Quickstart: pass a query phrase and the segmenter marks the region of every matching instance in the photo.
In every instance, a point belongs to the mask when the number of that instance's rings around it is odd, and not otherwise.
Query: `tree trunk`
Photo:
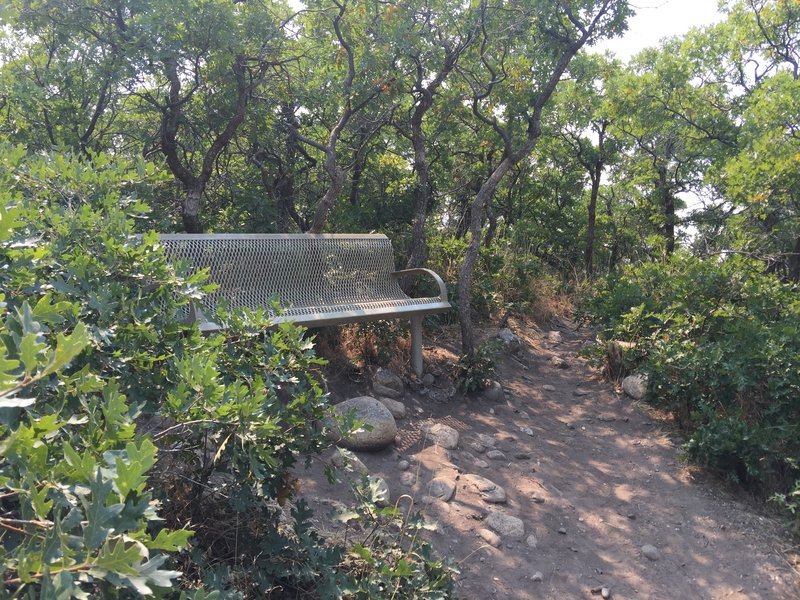
[[[205,185],[200,180],[195,180],[186,186],[186,193],[182,205],[182,218],[184,229],[187,233],[203,233],[203,226],[200,217],[201,201]]]
[[[598,164],[591,174],[591,188],[587,219],[587,232],[585,254],[585,266],[587,277],[592,280],[594,276],[594,253],[596,222],[596,211],[599,192],[602,166]]]
[[[471,214],[469,230],[471,235],[470,242],[465,255],[464,260],[459,270],[458,293],[458,309],[462,340],[462,353],[470,356],[474,354],[475,344],[471,315],[471,289],[474,267],[480,250],[484,209],[491,198],[503,177],[512,165],[511,157],[505,157],[481,187],[470,208]]]
[[[675,199],[671,191],[667,182],[667,169],[662,166],[658,168],[658,196],[660,197],[665,221],[662,231],[666,242],[666,251],[668,255],[674,254],[675,244],[675,226],[676,222],[675,205]]]

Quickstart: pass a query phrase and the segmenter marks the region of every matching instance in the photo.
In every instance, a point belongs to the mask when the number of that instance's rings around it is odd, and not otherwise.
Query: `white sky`
[[[634,55],[644,48],[654,46],[663,38],[684,34],[694,27],[706,25],[722,20],[723,16],[717,11],[718,0],[631,0],[631,5],[637,14],[629,20],[627,33],[622,37],[593,46],[593,50],[602,52],[608,49],[619,58],[626,62]]]

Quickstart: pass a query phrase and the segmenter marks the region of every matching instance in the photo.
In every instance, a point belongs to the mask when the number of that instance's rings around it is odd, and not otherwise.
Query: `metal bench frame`
[[[427,315],[445,312],[451,308],[447,298],[447,289],[441,277],[429,269],[410,269],[395,272],[392,245],[386,236],[378,234],[162,234],[160,238],[166,254],[173,262],[188,261],[191,270],[208,269],[210,281],[219,285],[218,289],[205,297],[201,306],[192,305],[188,319],[198,322],[202,331],[214,331],[222,328],[205,316],[215,314],[217,306],[223,300],[231,307],[263,308],[274,323],[291,321],[304,326],[313,327],[382,319],[409,318],[411,322],[412,366],[418,377],[423,375],[422,342],[422,318]],[[398,278],[427,274],[438,284],[439,296],[412,299],[401,290]],[[280,305],[279,312],[273,308],[276,298]]]

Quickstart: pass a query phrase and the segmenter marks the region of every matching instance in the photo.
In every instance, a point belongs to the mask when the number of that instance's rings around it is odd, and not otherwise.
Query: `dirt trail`
[[[440,525],[430,538],[436,550],[459,564],[457,595],[467,599],[536,599],[599,598],[603,587],[614,599],[800,599],[796,563],[787,551],[789,543],[782,524],[724,490],[718,482],[699,480],[679,461],[678,444],[665,433],[668,427],[605,381],[576,353],[588,335],[564,325],[546,336],[521,326],[514,330],[523,340],[522,353],[504,358],[498,377],[506,391],[504,402],[447,397],[451,383],[442,371],[433,387],[407,391],[404,401],[412,414],[397,423],[400,429],[395,447],[379,453],[358,455],[373,474],[385,478],[394,498],[405,493],[414,496],[417,508]],[[328,485],[316,467],[302,475],[302,491],[319,516],[328,513],[332,502],[348,499],[343,485]],[[493,511],[520,518],[525,531],[500,536],[500,543],[485,532],[487,517]],[[458,448],[448,451],[434,445],[426,437],[422,426],[434,422],[450,425],[460,433]],[[487,504],[469,476],[477,474],[503,487],[508,498],[506,504]],[[428,483],[436,476],[453,482],[457,491],[449,502],[425,499]],[[437,359],[454,359],[453,349],[444,344],[426,348],[426,357],[435,373]],[[334,397],[358,395],[355,390],[338,390],[333,386]],[[412,466],[405,474],[397,465],[406,459]]]

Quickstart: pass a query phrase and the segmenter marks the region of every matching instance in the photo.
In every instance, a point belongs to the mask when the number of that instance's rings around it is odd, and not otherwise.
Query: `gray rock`
[[[403,419],[406,417],[407,411],[405,404],[403,402],[387,397],[377,397],[378,401],[382,403],[391,413],[395,419]]]
[[[601,596],[604,600],[609,600],[611,597],[611,593],[609,588],[605,587],[603,587],[600,592]]]
[[[373,491],[373,498],[377,506],[381,507],[385,507],[389,505],[391,500],[390,491],[387,482],[383,479],[379,477],[370,475],[368,480]]]
[[[520,427],[520,432],[524,433],[529,436],[533,437],[534,436],[534,432],[533,431],[530,427]]]
[[[494,436],[487,434],[480,433],[476,435],[478,439],[483,445],[490,447],[494,447],[497,441]]]
[[[373,387],[376,394],[392,398],[401,398],[404,392],[404,386],[402,380],[394,373],[390,370],[382,367],[377,369],[372,379]]]
[[[532,497],[534,503],[542,503],[546,502],[544,497],[540,495],[535,493]]]
[[[550,342],[555,344],[562,342],[562,334],[558,331],[552,330],[547,333],[545,337]]]
[[[555,355],[550,357],[550,363],[555,367],[561,369],[568,369],[570,366],[568,362],[564,359]]]
[[[486,453],[486,457],[492,460],[498,460],[502,461],[507,459],[506,455],[500,450],[491,450]]]
[[[458,446],[459,438],[459,434],[457,430],[447,425],[436,423],[431,425],[425,425],[422,429],[427,433],[428,439],[438,446],[447,449],[454,449]]]
[[[482,468],[489,468],[490,464],[490,463],[482,459],[476,459],[473,463],[475,467]]]
[[[562,527],[558,529],[558,533],[564,535],[568,534],[567,533],[567,530],[564,528]]]
[[[482,395],[484,399],[490,402],[498,403],[503,402],[505,398],[505,394],[501,384],[495,380],[491,380],[487,388],[483,391]]]
[[[508,328],[504,328],[499,330],[497,337],[503,344],[507,351],[513,354],[517,355],[523,350],[523,344],[521,339]]]
[[[507,502],[506,492],[502,487],[488,479],[476,474],[467,474],[463,476],[466,483],[474,487],[480,494],[482,499],[488,503],[501,504]]]
[[[642,374],[635,374],[624,378],[622,384],[623,391],[629,396],[637,400],[640,400],[644,398],[646,394],[648,381],[647,376]]]
[[[554,392],[557,390],[556,389],[553,385],[547,384],[546,384],[542,386],[542,390],[550,392]]]
[[[412,472],[405,472],[401,474],[400,480],[401,484],[405,486],[413,486],[416,481],[416,475]]]
[[[586,396],[591,394],[591,391],[580,388],[578,388],[573,391],[573,395],[577,397],[579,397]]]
[[[641,547],[642,554],[651,561],[655,561],[659,560],[661,556],[659,551],[654,545],[646,544]]]
[[[446,502],[452,499],[452,498],[455,493],[455,482],[447,477],[438,476],[431,480],[427,487],[428,495],[439,498]]]
[[[537,582],[542,582],[543,580],[543,575],[540,571],[536,571],[531,577],[532,581]]]
[[[496,531],[502,536],[520,540],[524,535],[524,524],[522,520],[516,517],[502,513],[498,511],[490,511],[486,519],[487,525]]]
[[[332,410],[335,414],[342,416],[354,410],[356,420],[361,421],[365,424],[349,436],[337,441],[339,445],[348,449],[358,451],[375,451],[383,449],[392,444],[397,433],[397,426],[394,418],[391,413],[384,405],[374,398],[366,396],[349,399],[334,406]],[[339,438],[337,430],[333,433]]]
[[[397,465],[398,470],[401,471],[407,471],[410,467],[410,463],[406,460],[400,460]]]
[[[500,546],[501,542],[501,538],[497,534],[492,531],[488,529],[483,528],[478,531],[479,536],[489,545],[496,548]]]
[[[530,460],[532,455],[526,452],[517,452],[514,454],[514,458],[520,460]]]
[[[472,442],[468,445],[470,449],[478,454],[480,454],[484,453],[487,449],[485,445],[480,443],[481,442]]]
[[[332,464],[337,468],[356,475],[357,476],[368,475],[369,471],[362,461],[356,455],[350,451],[345,449],[335,449],[329,459]]]
[[[435,377],[430,373],[426,373],[422,378],[422,382],[426,387],[430,387],[434,385],[435,381]]]
[[[526,540],[526,544],[530,547],[535,549],[538,545],[538,541],[535,535],[531,534],[527,536]]]

